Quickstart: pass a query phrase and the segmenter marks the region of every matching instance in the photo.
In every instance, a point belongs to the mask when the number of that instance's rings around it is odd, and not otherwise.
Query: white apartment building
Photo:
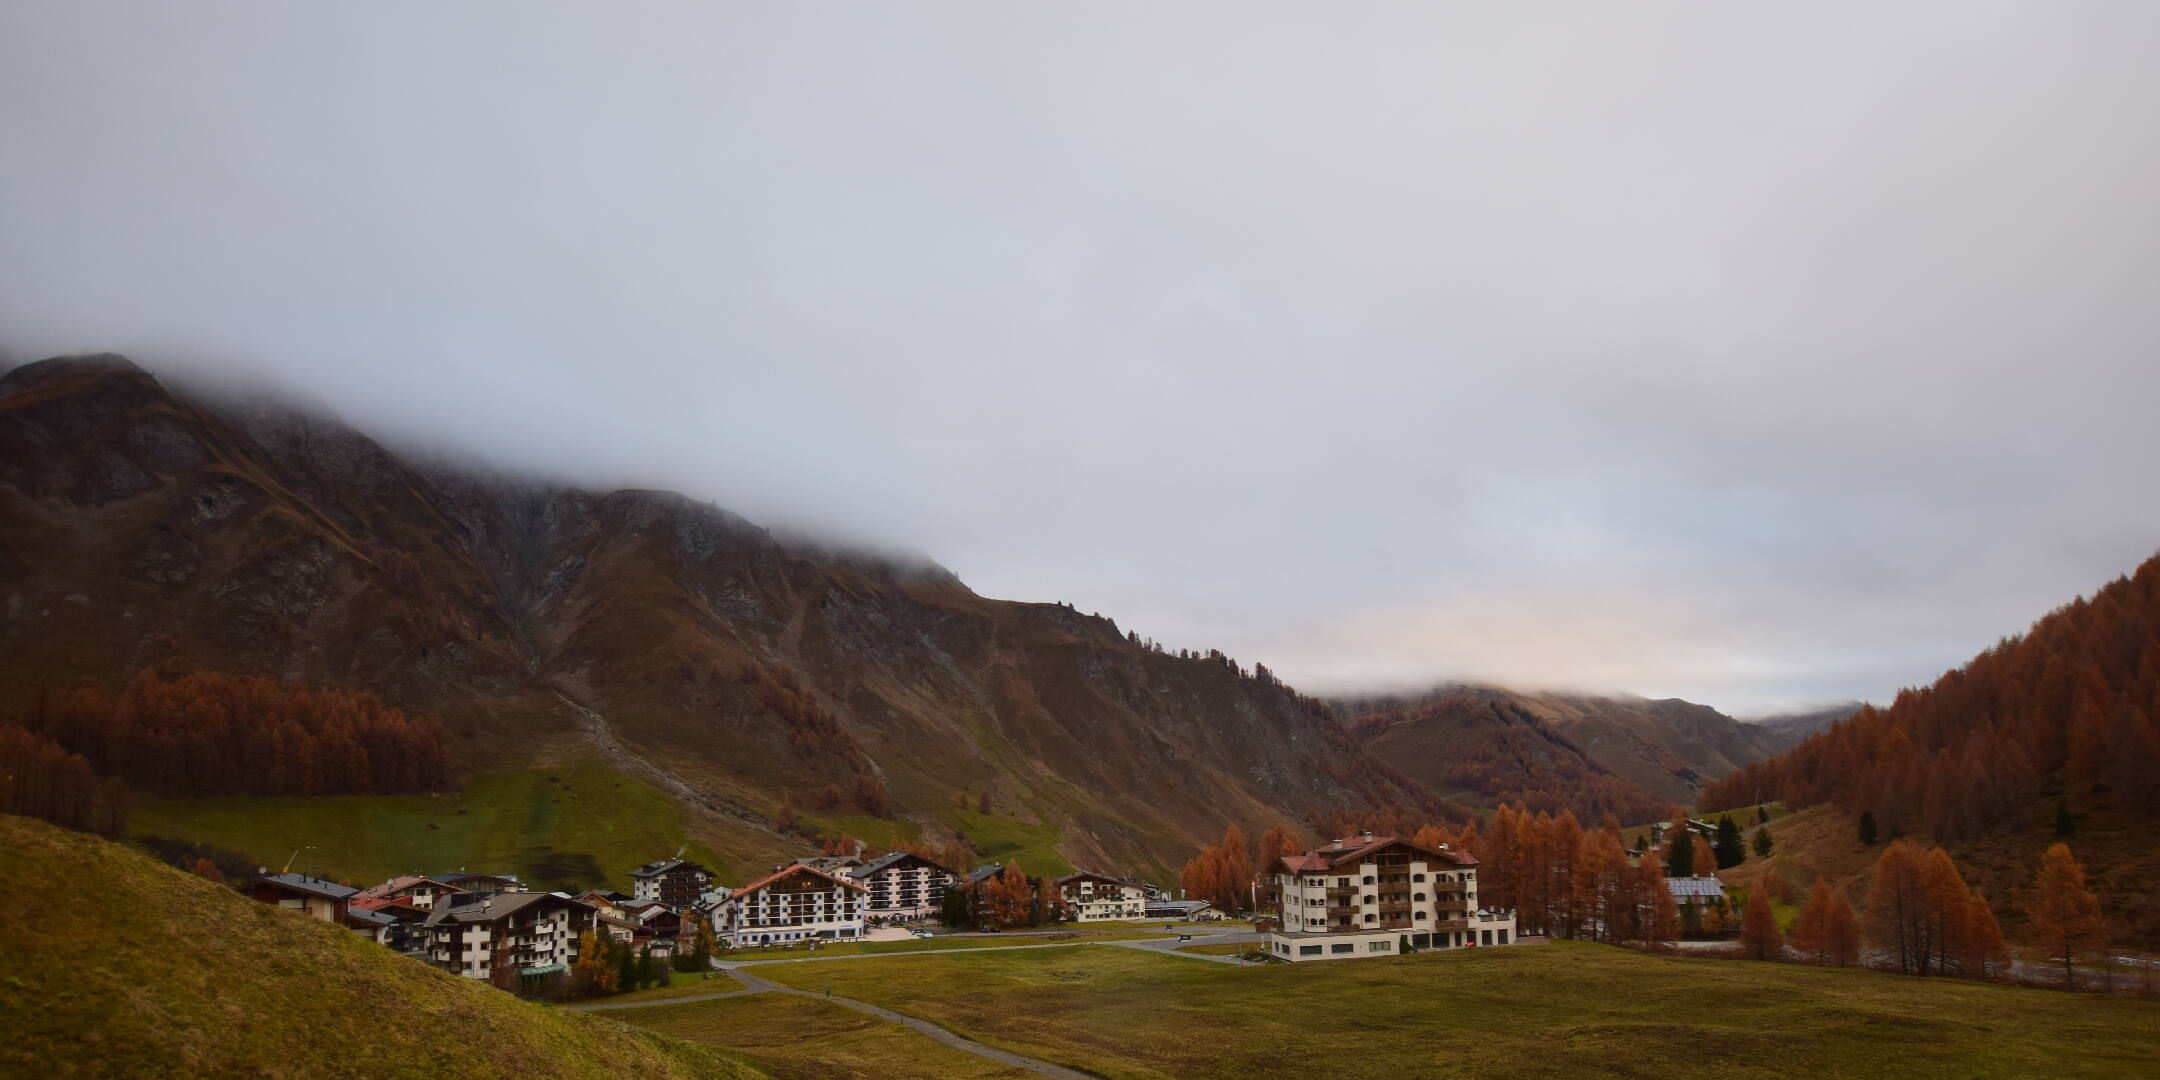
[[[579,935],[594,927],[598,913],[588,905],[560,893],[505,892],[450,907],[436,907],[424,925],[427,961],[432,965],[474,979],[491,979],[502,966],[515,965],[520,975],[542,975],[565,970],[575,961]]]
[[[712,915],[715,934],[728,947],[744,947],[814,940],[854,940],[862,937],[866,890],[853,882],[797,862],[732,892]]]
[[[1398,954],[1414,950],[1505,945],[1514,943],[1514,913],[1482,910],[1477,905],[1476,858],[1466,853],[1420,846],[1402,838],[1365,834],[1333,841],[1309,853],[1281,857],[1271,870],[1281,912],[1282,929],[1269,933],[1269,950],[1278,957],[1292,962]]]
[[[917,919],[935,916],[941,911],[947,889],[954,887],[957,876],[953,871],[911,852],[896,851],[846,871],[845,876],[865,890],[864,912],[869,919]]]
[[[1058,879],[1057,884],[1061,895],[1075,922],[1140,919],[1145,917],[1146,895],[1142,885],[1095,873],[1081,872]]]

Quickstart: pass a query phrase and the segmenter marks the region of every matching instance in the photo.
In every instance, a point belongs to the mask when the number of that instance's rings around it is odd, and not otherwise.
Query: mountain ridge
[[[200,404],[121,357],[41,360],[0,378],[0,683],[0,712],[24,707],[35,686],[81,679],[112,685],[141,668],[230,670],[369,689],[443,720],[468,771],[589,754],[596,716],[622,748],[726,808],[719,828],[756,832],[744,844],[773,854],[809,841],[778,832],[795,812],[835,833],[851,827],[924,842],[1033,829],[1070,859],[1161,875],[1227,825],[1314,824],[1374,813],[1450,819],[1466,813],[1366,754],[1322,704],[1220,655],[1171,655],[1070,606],[985,599],[941,566],[789,545],[742,517],[670,491],[594,491],[430,463],[417,467],[341,421],[263,405]],[[959,812],[988,798],[990,818]]]

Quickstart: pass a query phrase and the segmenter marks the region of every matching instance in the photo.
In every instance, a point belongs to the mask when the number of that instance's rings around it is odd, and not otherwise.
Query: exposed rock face
[[[1055,830],[1069,859],[1139,871],[1171,867],[1233,821],[1248,831],[1347,809],[1400,805],[1437,818],[1453,809],[1368,756],[1324,707],[1222,661],[1176,658],[1139,647],[1110,622],[1055,605],[986,600],[943,569],[787,543],[733,514],[668,492],[588,492],[438,465],[415,466],[337,421],[258,402],[209,405],[172,392],[124,359],[104,357],[47,360],[0,376],[0,709],[19,706],[39,687],[81,678],[114,683],[146,664],[270,674],[367,689],[438,716],[456,733],[468,768],[530,760],[540,746],[585,746],[587,723],[564,699],[602,715],[624,746],[696,786],[701,798],[762,815],[789,798],[807,812],[824,788],[874,776],[927,838],[952,831],[968,794],[995,790],[1000,813]],[[761,677],[799,686],[799,707],[758,691]]]

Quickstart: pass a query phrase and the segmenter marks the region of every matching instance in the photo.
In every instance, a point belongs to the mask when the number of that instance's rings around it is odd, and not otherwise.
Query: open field
[[[773,1077],[812,1080],[859,1077],[880,1080],[920,1080],[1024,1077],[1031,1075],[946,1046],[903,1026],[829,1003],[788,995],[768,993],[708,1002],[623,1012],[621,1018],[639,1027],[718,1048],[747,1059]]]
[[[256,902],[119,845],[18,817],[0,816],[0,1010],[0,1075],[169,1077],[750,1076],[756,1073],[698,1047],[602,1019],[539,1006],[400,956],[345,929]],[[52,902],[57,884],[84,902]]]
[[[472,777],[459,794],[288,798],[146,799],[131,814],[134,834],[178,838],[235,850],[275,870],[298,848],[308,847],[293,866],[366,885],[409,872],[438,872],[462,867],[514,873],[538,888],[574,889],[600,885],[627,890],[631,869],[688,843],[690,855],[728,879],[726,866],[700,844],[690,842],[679,807],[653,786],[596,763],[552,769],[503,771]]]
[[[1353,1059],[1361,1075],[1519,1077],[1606,1074],[1670,1077],[1908,1076],[1919,1077],[2146,1077],[2160,1071],[2160,1003],[1800,966],[1655,956],[1596,945],[1564,943],[1296,966],[1239,967],[1199,963],[1122,948],[1039,950],[892,958],[863,963],[759,968],[767,979],[876,1003],[1006,1049],[1112,1077],[1239,1077],[1255,1075],[1335,1075]],[[1235,1039],[1194,1039],[1195,1031],[1235,1031]]]

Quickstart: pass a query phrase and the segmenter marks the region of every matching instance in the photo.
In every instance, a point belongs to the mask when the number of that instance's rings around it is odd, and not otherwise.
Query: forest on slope
[[[1925,687],[1906,689],[1885,709],[1866,708],[1779,756],[1748,765],[1703,790],[1702,807],[1713,810],[1774,799],[1796,807],[1831,805],[1856,820],[1864,813],[1884,836],[1911,835],[1943,844],[1962,862],[1978,865],[1984,880],[2023,881],[2038,851],[2057,838],[2067,840],[2091,872],[2105,908],[2125,937],[2149,943],[2160,937],[2160,699],[2160,555],[2087,597],[2078,598]]]
[[[779,539],[735,515],[669,492],[598,492],[450,464],[410,461],[330,418],[262,400],[179,393],[120,357],[83,357],[30,363],[0,379],[0,715],[21,719],[77,686],[116,695],[149,670],[159,679],[261,677],[377,697],[386,708],[439,722],[456,776],[592,760],[596,748],[701,814],[706,839],[759,858],[810,848],[821,834],[848,832],[876,842],[962,843],[1161,876],[1229,824],[1253,831],[1382,810],[1458,820],[1466,813],[1366,752],[1323,704],[1219,653],[1172,652],[1071,605],[984,599],[939,566]],[[327,736],[346,747],[348,724]]]

